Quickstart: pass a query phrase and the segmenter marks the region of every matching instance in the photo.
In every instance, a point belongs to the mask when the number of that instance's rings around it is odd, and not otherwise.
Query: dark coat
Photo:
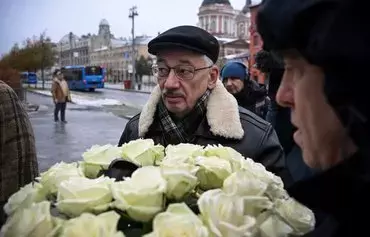
[[[339,165],[306,180],[300,181],[288,189],[289,194],[295,198],[300,202],[315,211],[315,213],[326,213],[329,218],[325,218],[321,224],[316,230],[308,235],[318,237],[337,237],[368,236],[368,221],[369,219],[367,215],[370,211],[370,161],[368,153],[357,153],[352,157],[344,161]]]

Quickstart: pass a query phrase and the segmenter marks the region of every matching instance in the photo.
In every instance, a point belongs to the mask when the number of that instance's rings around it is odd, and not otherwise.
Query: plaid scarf
[[[164,104],[162,98],[157,107],[159,122],[164,132],[165,143],[175,145],[181,143],[190,143],[193,138],[193,134],[197,128],[197,127],[206,114],[206,109],[208,98],[210,94],[210,90],[207,90],[199,99],[196,104],[193,110],[186,116],[182,119],[175,122],[171,117],[167,109]]]

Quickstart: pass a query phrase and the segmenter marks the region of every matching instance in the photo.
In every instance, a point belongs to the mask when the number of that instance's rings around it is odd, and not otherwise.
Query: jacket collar
[[[235,98],[229,93],[227,91],[220,80],[218,80],[216,86],[212,91],[209,97],[207,105],[207,112],[206,114],[207,122],[210,128],[210,132],[215,136],[219,136],[230,139],[242,139],[244,135],[244,131],[240,120],[238,104]],[[148,131],[153,122],[158,102],[161,98],[161,92],[158,84],[153,90],[147,102],[144,106],[139,119],[139,136],[143,138]]]
[[[367,201],[370,197],[370,192],[369,188],[370,182],[370,159],[366,156],[358,152],[351,157],[345,160],[340,164],[330,169],[320,173],[313,177],[299,182],[288,188],[289,194],[297,200],[308,207],[308,208],[321,210],[328,214],[330,214],[338,219],[351,218],[351,216],[345,216],[349,213],[346,213],[342,210],[361,209],[361,205],[365,205],[368,207]],[[362,201],[366,198],[366,202]]]

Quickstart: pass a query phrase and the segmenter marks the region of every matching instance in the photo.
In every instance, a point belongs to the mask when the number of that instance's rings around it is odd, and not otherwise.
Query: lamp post
[[[131,55],[132,63],[132,86],[131,84],[132,89],[135,89],[135,80],[136,76],[135,63],[136,58],[135,49],[135,17],[138,16],[137,9],[136,5],[135,7],[134,5],[133,7],[129,9],[129,18],[133,19],[132,20],[132,51]]]

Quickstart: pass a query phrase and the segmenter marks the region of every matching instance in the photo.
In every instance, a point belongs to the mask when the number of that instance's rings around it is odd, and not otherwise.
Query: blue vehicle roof
[[[20,74],[24,75],[33,74],[31,75],[36,75],[36,73],[34,72],[20,72]]]
[[[66,69],[77,68],[85,68],[85,66],[81,65],[74,65],[72,66],[68,66],[62,67]]]
[[[67,69],[74,68],[78,68],[93,67],[99,67],[101,66],[96,66],[90,65],[92,66],[88,65],[90,66],[78,65],[72,65],[74,66],[69,66],[61,67]]]

